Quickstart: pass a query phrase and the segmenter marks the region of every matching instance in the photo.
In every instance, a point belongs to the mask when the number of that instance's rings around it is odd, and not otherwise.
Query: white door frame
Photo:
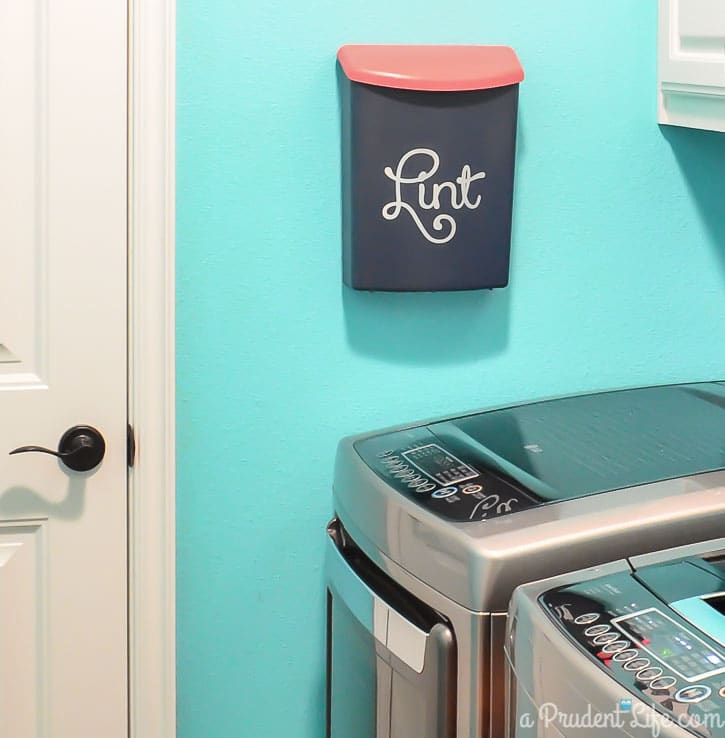
[[[129,181],[128,185],[129,237],[129,420],[134,429],[137,443],[136,463],[129,473],[129,738],[176,738],[175,580],[175,104],[175,0],[129,0]]]

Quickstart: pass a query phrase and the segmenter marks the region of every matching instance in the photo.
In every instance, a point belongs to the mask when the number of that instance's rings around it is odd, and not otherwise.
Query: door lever
[[[65,466],[74,471],[82,472],[91,470],[98,466],[104,458],[106,446],[104,438],[98,430],[90,426],[78,425],[71,428],[64,433],[59,442],[57,451],[38,446],[23,446],[13,450],[8,454],[13,455],[23,453],[42,453],[56,456]]]

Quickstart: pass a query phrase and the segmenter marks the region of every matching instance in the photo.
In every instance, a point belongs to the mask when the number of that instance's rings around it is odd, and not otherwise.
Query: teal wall
[[[655,0],[609,0],[605,2],[517,0],[368,0],[359,3],[336,0],[178,0],[178,670],[180,738],[320,738],[323,734],[323,530],[331,511],[331,474],[335,442],[344,434],[447,412],[553,394],[637,384],[702,379],[725,375],[725,135],[658,128],[656,122]],[[347,42],[505,43],[515,47],[527,71],[521,97],[511,286],[490,294],[355,294],[341,287],[339,145],[335,51]]]

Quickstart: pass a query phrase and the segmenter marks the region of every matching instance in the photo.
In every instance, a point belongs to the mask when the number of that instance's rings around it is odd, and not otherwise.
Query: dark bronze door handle
[[[10,452],[10,455],[35,452],[53,455],[60,459],[63,464],[73,471],[90,471],[99,465],[104,458],[106,446],[104,438],[99,431],[90,426],[78,425],[67,430],[60,439],[57,451],[37,446],[25,446],[17,448]]]

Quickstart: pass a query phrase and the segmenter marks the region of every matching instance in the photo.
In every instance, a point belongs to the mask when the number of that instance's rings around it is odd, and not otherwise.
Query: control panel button
[[[605,645],[611,643],[615,641],[619,638],[619,633],[609,632],[601,635],[597,636],[592,640],[595,645]]]
[[[574,619],[574,623],[578,625],[588,625],[597,621],[601,616],[597,613],[587,613],[582,615],[578,616]],[[465,487],[464,490],[465,493]]]
[[[436,486],[433,482],[428,482],[418,489],[419,492],[426,493],[435,490]]]
[[[682,688],[675,693],[674,698],[677,701],[683,703],[698,703],[708,698],[712,694],[712,689],[707,685],[690,685]]]
[[[631,660],[635,658],[639,655],[639,651],[635,649],[629,649],[620,651],[613,656],[613,660],[618,663],[624,663]]]
[[[439,489],[432,494],[432,497],[436,499],[443,499],[451,496],[457,493],[458,489],[459,488],[452,486]]]
[[[648,682],[658,678],[663,675],[663,670],[658,667],[650,667],[643,669],[636,673],[636,679],[642,682]]]
[[[653,690],[667,690],[676,685],[676,679],[671,676],[664,676],[651,681],[648,687]]]
[[[721,698],[725,698],[725,686],[724,686],[719,689],[718,693]]]
[[[649,666],[651,662],[646,658],[642,658],[640,657],[627,662],[624,665],[624,669],[628,671],[638,672],[643,669]]]
[[[615,655],[621,651],[628,649],[630,645],[629,641],[620,640],[616,640],[604,646],[602,650],[605,654],[611,654]]]
[[[391,456],[394,453],[390,450],[386,450],[382,451],[377,454],[377,458],[383,459]]]
[[[584,634],[589,637],[598,636],[609,631],[609,625],[603,624],[597,624],[589,627],[585,629]]]
[[[469,495],[477,493],[482,491],[483,487],[479,484],[467,484],[461,488],[461,492],[464,494]]]

